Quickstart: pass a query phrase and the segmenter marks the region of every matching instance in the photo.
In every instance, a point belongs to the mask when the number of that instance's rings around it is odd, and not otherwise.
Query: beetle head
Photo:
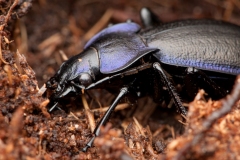
[[[70,93],[76,94],[80,94],[81,93],[81,89],[85,89],[87,86],[91,84],[94,79],[95,81],[95,76],[99,74],[99,59],[97,51],[94,48],[90,47],[81,53],[77,55],[72,57],[68,60],[62,64],[58,72],[48,81],[47,80],[46,87],[54,92],[52,94],[50,99],[54,101],[67,95]]]

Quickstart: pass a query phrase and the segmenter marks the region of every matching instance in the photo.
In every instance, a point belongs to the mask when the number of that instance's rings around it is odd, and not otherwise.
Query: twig
[[[10,8],[6,16],[5,17],[5,22],[3,23],[7,24],[8,21],[12,12],[12,11],[18,3],[18,0],[15,0],[11,7]]]
[[[3,63],[8,64],[10,64],[4,60],[2,54],[1,44],[2,42],[1,43],[2,33],[2,26],[0,26],[0,59]]]
[[[46,106],[48,105],[50,101],[48,100],[50,99],[47,99],[45,100],[40,104],[39,108],[40,108],[42,112],[45,117],[50,118],[51,116],[47,110]]]
[[[231,94],[227,95],[227,97],[223,99],[220,100],[222,107],[218,110],[214,111],[203,123],[203,127],[199,133],[195,135],[193,139],[182,148],[173,159],[176,160],[180,160],[184,158],[184,156],[183,156],[191,147],[195,145],[202,139],[205,132],[208,131],[217,120],[222,117],[229,113],[232,109],[235,103],[239,100],[240,96],[240,75],[238,75],[236,80],[232,91]]]
[[[234,5],[232,1],[233,0],[229,0],[225,2],[226,7],[223,15],[223,19],[226,21],[227,21],[231,18],[234,7]]]
[[[90,126],[91,132],[94,132],[94,130],[96,127],[94,116],[89,107],[86,99],[84,94],[81,95],[83,105],[85,110],[85,114],[88,120]]]
[[[188,123],[181,120],[179,120],[177,121],[185,126],[187,126]]]
[[[12,70],[11,70],[9,65],[6,65],[3,67],[4,69],[7,73],[9,84],[11,87],[13,85],[13,81]]]
[[[38,90],[38,94],[42,95],[47,89],[46,86],[46,84],[42,84],[44,85]]]
[[[115,111],[122,110],[129,107],[131,105],[127,103],[121,103],[123,104],[118,104],[114,110]],[[91,110],[94,112],[106,112],[110,106],[101,108],[93,109]]]
[[[67,61],[68,59],[68,58],[64,51],[60,50],[59,52],[63,61]]]
[[[104,14],[100,20],[85,34],[84,38],[85,40],[89,40],[89,39],[103,28],[107,23],[111,17],[113,13],[113,10],[112,9],[108,9]]]
[[[234,0],[232,1],[237,8],[240,9],[240,1],[238,0]]]
[[[173,139],[176,139],[175,131],[173,126],[169,126],[169,128],[171,132]]]
[[[72,112],[69,113],[73,116],[73,117],[79,121],[80,119]]]
[[[142,136],[146,137],[145,132],[144,134],[144,130],[142,126],[135,117],[133,117],[134,123],[135,121],[136,127],[137,127],[139,131]]]
[[[153,137],[155,137],[160,133],[166,128],[165,124],[164,126],[160,126],[153,134]]]
[[[219,5],[219,2],[215,0],[205,0],[205,2],[206,2],[213,5],[218,7],[225,8],[225,7],[221,2]]]
[[[0,59],[3,63],[8,64],[10,64],[4,60],[2,54],[2,50],[1,46],[2,40],[1,41],[2,37],[2,32],[9,19],[11,15],[12,11],[17,4],[18,4],[18,0],[15,0],[14,2],[8,11],[7,16],[6,14],[4,22],[1,26],[0,24]]]

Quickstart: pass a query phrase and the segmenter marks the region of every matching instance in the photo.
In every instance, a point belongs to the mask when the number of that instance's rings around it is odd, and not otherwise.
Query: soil
[[[214,19],[226,21],[240,25],[240,2],[236,0],[171,0],[128,1],[120,0],[111,1],[91,0],[71,0],[65,1],[53,0],[49,1],[45,0],[0,0],[0,7],[0,128],[0,159],[44,159],[48,160],[55,159],[120,159],[124,160],[141,159],[240,159],[239,143],[240,133],[239,94],[239,77],[232,92],[225,98],[215,101],[205,98],[203,89],[199,92],[193,102],[184,105],[188,107],[188,113],[186,117],[182,118],[173,106],[169,108],[162,104],[155,104],[150,97],[144,97],[137,101],[130,99],[121,102],[111,117],[109,122],[106,126],[101,128],[101,135],[94,140],[94,145],[85,152],[80,151],[90,139],[95,126],[114,99],[115,95],[109,93],[103,89],[90,90],[88,94],[92,95],[94,99],[87,95],[70,100],[63,110],[55,110],[49,114],[47,107],[49,100],[42,96],[41,88],[47,80],[55,74],[64,60],[81,52],[87,41],[98,32],[110,24],[124,22],[129,19],[141,25],[139,13],[142,7],[148,7],[157,15],[162,22],[168,22],[185,19]]]

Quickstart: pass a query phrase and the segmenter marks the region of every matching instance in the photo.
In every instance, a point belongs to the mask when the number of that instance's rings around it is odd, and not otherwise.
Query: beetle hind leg
[[[214,99],[218,99],[222,98],[227,95],[227,93],[224,89],[220,87],[202,71],[192,67],[188,67],[186,70],[186,74],[184,80],[186,85],[185,85],[188,95],[193,99],[197,93],[200,88],[205,90],[209,95],[210,97]]]
[[[167,88],[167,89],[169,93],[173,99],[174,103],[182,115],[186,116],[187,112],[180,99],[180,98],[177,93],[174,86],[173,85],[166,75],[161,66],[158,62],[156,62],[153,64],[153,68],[158,71],[158,72],[160,75],[162,80]]]

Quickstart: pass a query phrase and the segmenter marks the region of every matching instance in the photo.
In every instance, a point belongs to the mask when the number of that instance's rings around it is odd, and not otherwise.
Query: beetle
[[[142,29],[139,25],[133,22],[129,22],[117,24],[104,29],[94,36],[85,46],[83,51],[79,54],[72,57],[61,65],[58,71],[46,84],[47,89],[53,91],[50,100],[54,104],[49,111],[51,111],[57,106],[60,99],[69,95],[74,96],[80,95],[82,90],[89,90],[93,88],[105,88],[114,92],[119,91],[118,95],[99,123],[94,131],[94,136],[89,142],[83,150],[84,151],[91,147],[95,137],[99,135],[100,126],[104,125],[121,98],[128,93],[134,94],[138,97],[149,95],[156,101],[161,101],[165,96],[164,91],[168,92],[176,107],[182,115],[186,115],[187,112],[180,99],[179,95],[195,95],[199,88],[204,88],[217,98],[223,97],[227,94],[226,89],[230,90],[236,76],[240,71],[240,27],[230,23],[212,20],[185,20],[161,24],[159,21],[155,27],[156,21],[152,17],[153,14],[147,9],[143,9],[141,13],[141,17],[145,25],[146,29]],[[179,83],[184,86],[182,91],[177,91],[176,86]]]

